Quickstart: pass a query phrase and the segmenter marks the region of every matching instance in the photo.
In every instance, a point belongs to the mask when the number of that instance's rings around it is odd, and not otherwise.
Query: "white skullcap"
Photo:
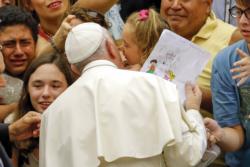
[[[94,23],[82,23],[72,28],[72,29],[69,33],[66,39],[65,46],[65,50],[68,61],[72,64],[80,62],[86,59],[95,53],[101,44],[103,40],[104,36],[103,28],[98,24]]]

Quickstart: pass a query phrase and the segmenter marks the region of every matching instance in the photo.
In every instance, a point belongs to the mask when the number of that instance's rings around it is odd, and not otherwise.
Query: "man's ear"
[[[79,77],[81,73],[77,68],[75,65],[71,64],[71,70],[75,75]]]
[[[107,49],[107,52],[110,54],[108,54],[111,59],[116,59],[117,57],[117,52],[116,48],[115,48],[113,43],[111,41],[107,40],[106,40],[105,44]]]
[[[213,0],[205,0],[205,3],[207,3],[207,11],[206,11],[208,15],[209,15],[212,10],[212,6]]]

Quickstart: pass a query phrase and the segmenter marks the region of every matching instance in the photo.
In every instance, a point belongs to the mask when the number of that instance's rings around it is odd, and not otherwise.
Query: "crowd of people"
[[[136,1],[98,0],[0,0],[0,163],[0,167],[106,167],[182,167],[197,166],[201,161],[206,151],[213,145],[218,145],[222,151],[222,155],[209,166],[216,167],[228,166],[233,167],[250,167],[250,78],[250,0],[164,0],[158,1],[140,0]],[[149,56],[165,28],[197,45],[212,55],[195,83],[186,83],[185,88],[186,101],[182,104],[175,84],[157,76],[139,71]],[[121,39],[116,39],[118,32]]]

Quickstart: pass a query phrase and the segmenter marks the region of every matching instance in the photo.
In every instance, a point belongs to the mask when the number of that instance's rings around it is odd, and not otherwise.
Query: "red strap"
[[[50,40],[53,35],[45,32],[39,24],[38,31],[39,36],[40,36],[46,40],[46,41],[50,41]]]

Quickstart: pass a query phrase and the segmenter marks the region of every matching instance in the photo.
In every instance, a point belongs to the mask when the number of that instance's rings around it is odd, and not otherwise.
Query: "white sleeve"
[[[195,110],[189,110],[186,112],[182,112],[183,116],[182,127],[182,142],[177,143],[174,145],[170,147],[166,147],[164,150],[164,154],[165,162],[166,163],[168,167],[186,167],[195,166],[201,159],[206,149],[207,145],[207,140],[205,127],[203,121],[203,119],[199,112]],[[185,110],[181,107],[182,109],[180,110]]]

